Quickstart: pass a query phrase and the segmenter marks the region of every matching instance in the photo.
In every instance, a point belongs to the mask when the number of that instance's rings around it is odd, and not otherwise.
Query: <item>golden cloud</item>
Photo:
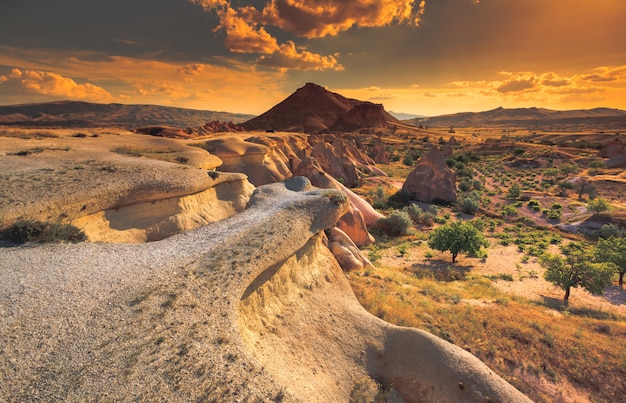
[[[300,37],[311,38],[319,38],[336,35],[353,27],[378,27],[388,25],[394,22],[401,24],[418,25],[426,5],[425,0],[416,4],[416,0],[344,0],[340,2],[330,2],[326,0],[269,0],[261,10],[251,6],[233,7],[230,1],[222,0],[188,0],[201,6],[207,11],[215,11],[221,22],[215,30],[224,30],[226,35],[225,44],[230,51],[238,53],[258,53],[264,55],[257,60],[260,64],[276,67],[282,70],[293,68],[301,70],[322,69],[344,70],[333,55],[323,56],[305,51],[297,53],[294,45],[287,43],[279,45],[277,39],[270,34],[265,27],[272,26]]]
[[[179,73],[184,76],[199,76],[208,66],[204,64],[198,63],[191,63],[193,64],[188,64],[181,67],[178,70]]]
[[[571,75],[564,75],[554,72],[498,72],[502,79],[489,81],[461,81],[449,82],[448,87],[453,91],[458,88],[462,88],[466,96],[487,99],[496,102],[512,101],[518,104],[536,104],[541,102],[554,105],[568,103],[572,103],[582,105],[586,102],[600,102],[600,101],[621,103],[620,99],[626,87],[626,66],[608,66],[596,68],[590,71]],[[447,96],[454,92],[443,91]],[[442,91],[436,92],[439,96]]]
[[[72,79],[53,72],[30,70],[21,70],[15,67],[9,74],[0,76],[0,92],[8,91],[12,95],[27,94],[34,95],[32,94],[54,97],[66,97],[76,99],[85,99],[97,101],[107,101],[112,99],[111,94],[101,87],[89,83],[79,84]]]
[[[220,27],[224,29],[226,33],[225,45],[230,51],[238,53],[252,53],[271,54],[280,49],[279,48],[277,40],[273,37],[262,27],[256,28],[251,25],[242,18],[238,16],[236,11],[230,8],[217,12],[221,20]]]
[[[288,40],[285,44],[281,45],[278,51],[270,55],[262,56],[257,60],[257,64],[279,68],[283,70],[287,69],[306,70],[332,70],[341,71],[345,69],[340,65],[334,56],[323,56],[303,50],[300,53],[296,48],[295,43]]]
[[[353,27],[379,27],[388,25],[394,22],[401,24],[410,24],[417,25],[427,3],[423,1],[416,5],[414,0],[383,0],[379,1],[363,0],[346,0],[339,2],[330,2],[326,0],[270,0],[261,11],[253,7],[243,7],[238,10],[244,19],[263,25],[271,25],[300,37],[317,38],[336,35]]]
[[[55,70],[51,77],[83,77],[87,75],[91,81],[106,82],[106,98],[83,98],[95,102],[115,102],[168,105],[210,110],[222,110],[249,113],[261,113],[285,96],[283,74],[279,71],[270,71],[259,69],[248,63],[222,57],[214,57],[211,63],[176,63],[119,56],[107,56],[97,52],[51,51],[47,49],[19,49],[0,45],[0,65],[14,66],[21,71],[46,71],[47,66],[54,65]],[[39,102],[55,99],[51,96],[25,90],[16,78],[11,78],[8,71],[4,76],[0,72],[0,103],[11,103],[15,98],[22,102]],[[75,94],[56,95],[56,99],[71,98],[76,99],[81,96],[76,89]]]

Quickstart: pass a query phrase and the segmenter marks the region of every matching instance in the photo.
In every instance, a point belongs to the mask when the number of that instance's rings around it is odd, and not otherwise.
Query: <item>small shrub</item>
[[[390,206],[385,200],[382,200],[378,199],[380,200],[376,200],[372,203],[372,207],[379,210],[385,210],[391,207]]]
[[[626,232],[616,225],[612,223],[608,223],[603,225],[600,229],[593,232],[593,235],[598,238],[607,239],[613,236],[616,237],[622,237],[626,236]]]
[[[541,207],[538,201],[534,200],[531,200],[527,203],[530,208],[535,211],[540,211],[541,209]]]
[[[465,177],[463,177],[459,182],[458,188],[463,192],[466,192],[470,190],[472,186],[472,185],[469,178]]]
[[[475,197],[470,194],[470,195],[460,198],[457,204],[458,208],[462,211],[469,214],[474,214],[478,212],[480,207],[480,199]]]
[[[42,243],[55,242],[61,242],[65,241],[74,243],[79,242],[86,241],[87,237],[81,229],[69,224],[63,224],[49,223],[26,220],[17,222],[8,229],[4,235],[5,239],[17,243],[21,244],[29,242],[38,242]]]
[[[396,209],[405,207],[409,204],[411,200],[411,196],[408,192],[404,190],[400,190],[388,198],[388,202],[389,206]]]
[[[417,204],[410,204],[406,209],[406,210],[413,223],[418,224],[429,226],[433,226],[436,215],[436,211],[434,212],[430,211],[425,211],[420,208]]]
[[[347,202],[348,198],[346,194],[342,192],[338,191],[327,190],[322,192],[322,196],[326,197],[332,202],[337,205],[340,205]]]
[[[521,195],[521,190],[520,186],[516,183],[514,183],[508,190],[506,197],[508,199],[518,199]]]
[[[411,219],[408,213],[404,211],[394,210],[388,217],[379,219],[378,222],[378,227],[386,234],[390,236],[398,236],[407,235],[411,224]]]
[[[502,210],[502,214],[506,216],[513,216],[517,215],[517,210],[515,206],[513,205],[505,205]]]

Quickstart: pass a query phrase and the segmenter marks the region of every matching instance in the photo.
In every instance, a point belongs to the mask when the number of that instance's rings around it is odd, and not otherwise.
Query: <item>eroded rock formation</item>
[[[404,183],[402,189],[410,194],[413,199],[420,201],[431,203],[438,200],[445,202],[456,202],[456,174],[447,166],[444,155],[436,146],[430,150],[421,156],[414,170],[409,174]]]
[[[368,232],[367,225],[371,225],[376,223],[378,219],[383,217],[381,213],[376,212],[370,205],[357,195],[352,192],[324,171],[318,162],[313,157],[306,157],[297,168],[295,174],[309,178],[313,185],[320,188],[341,190],[348,195],[350,202],[349,208],[336,224],[356,245],[361,246],[369,245],[374,242],[373,236]],[[369,222],[365,219],[369,217]]]
[[[0,400],[33,401],[137,400],[182,401],[304,401],[311,402],[349,401],[352,391],[365,380],[378,380],[391,388],[391,394],[407,401],[476,402],[492,401],[523,402],[530,401],[465,350],[423,331],[390,325],[366,312],[359,304],[334,257],[322,242],[321,231],[332,226],[348,207],[337,191],[311,189],[306,180],[296,178],[256,189],[245,211],[219,222],[157,242],[141,245],[112,245],[93,243],[10,248],[2,253],[0,263],[12,270],[0,270],[0,295],[7,309],[0,317],[0,340],[2,347]],[[46,267],[32,267],[33,255]]]
[[[620,155],[626,155],[626,148],[623,141],[618,138],[614,139],[614,140],[602,147],[598,154],[600,157],[607,158],[611,158]]]
[[[248,177],[250,182],[256,186],[258,186],[283,180],[292,176],[292,172],[284,160],[285,156],[275,148],[269,147],[260,143],[246,141],[240,137],[232,136],[233,137],[220,138],[202,143],[202,147],[206,149],[212,154],[216,155],[222,160],[222,164],[219,169],[225,172],[235,172],[245,173]]]
[[[390,164],[390,159],[386,151],[384,143],[381,137],[377,137],[374,147],[371,153],[371,157],[375,163],[386,164]]]

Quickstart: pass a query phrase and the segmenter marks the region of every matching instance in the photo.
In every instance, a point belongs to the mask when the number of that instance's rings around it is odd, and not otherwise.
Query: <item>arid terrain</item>
[[[605,230],[623,237],[626,226],[624,129],[545,130],[518,126],[421,127],[391,119],[381,106],[345,99],[308,83],[294,102],[308,102],[321,111],[298,128],[298,116],[286,116],[289,110],[304,110],[288,103],[251,122],[271,126],[232,132],[171,132],[166,136],[140,134],[117,128],[0,128],[0,228],[5,238],[0,246],[0,401],[82,401],[89,400],[395,402],[468,401],[615,402],[626,395],[626,291],[617,284],[617,271],[600,296],[574,287],[566,307],[561,289],[545,279],[541,256],[578,241],[594,245]],[[476,255],[461,253],[453,264],[450,253],[429,248],[429,233],[455,221],[472,222],[489,244]],[[36,222],[81,230],[88,241],[41,243],[34,237],[19,245],[10,234],[35,236]],[[596,213],[590,210],[590,200],[605,199],[610,208]],[[401,231],[387,219],[403,216],[407,221]],[[292,125],[274,132],[276,121]]]

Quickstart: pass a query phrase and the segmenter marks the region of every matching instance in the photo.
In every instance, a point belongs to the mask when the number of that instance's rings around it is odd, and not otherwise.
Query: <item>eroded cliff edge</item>
[[[257,188],[245,211],[221,221],[156,242],[145,244],[115,244],[43,245],[2,249],[0,256],[0,344],[1,401],[52,400],[265,401],[347,401],[372,378],[391,388],[387,397],[415,401],[525,401],[525,397],[470,354],[423,331],[394,327],[368,314],[356,300],[338,264],[323,243],[322,231],[332,226],[348,206],[341,192],[312,189],[303,177]]]

